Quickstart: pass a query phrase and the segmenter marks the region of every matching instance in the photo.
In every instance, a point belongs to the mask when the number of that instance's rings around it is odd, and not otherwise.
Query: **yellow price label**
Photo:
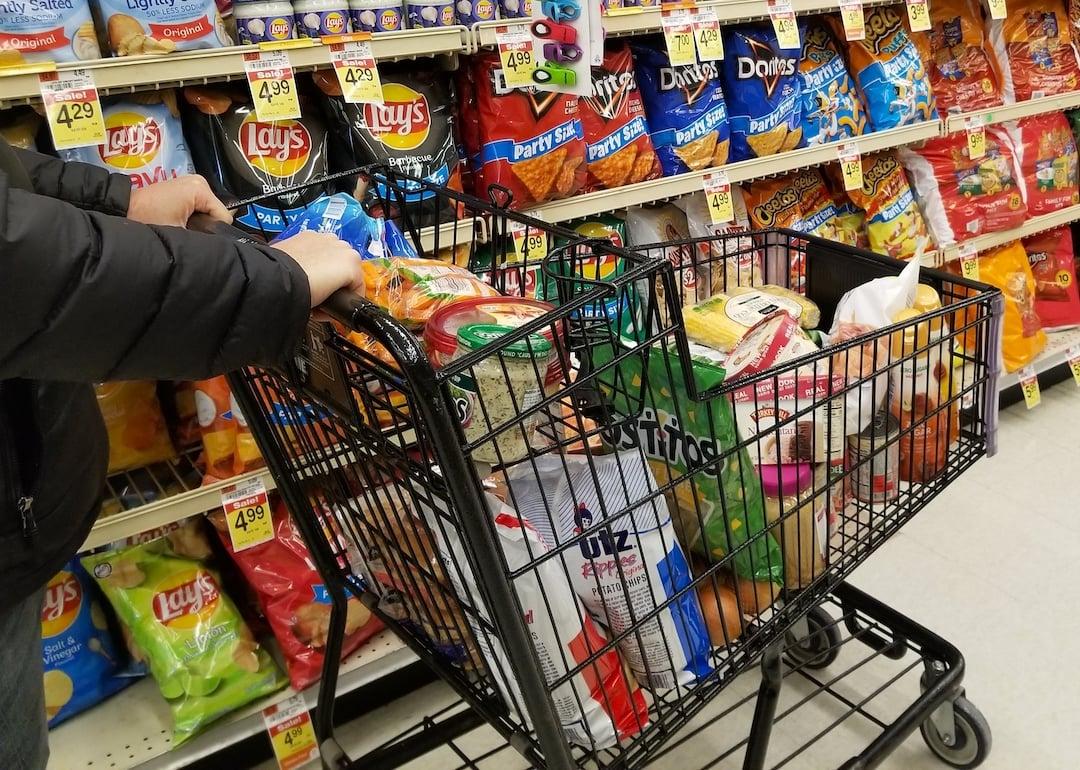
[[[697,61],[694,28],[687,10],[682,9],[671,11],[663,11],[662,16],[662,27],[671,66],[694,65]]]
[[[958,255],[962,277],[968,280],[976,281],[980,281],[980,275],[978,258],[976,250],[971,245],[965,245],[960,248]]]
[[[533,72],[538,68],[533,52],[532,41],[528,26],[501,26],[496,28],[496,38],[503,75],[506,87],[512,89],[536,85],[533,81]]]
[[[734,210],[729,179],[726,173],[722,171],[706,174],[703,178],[703,184],[706,197],[707,206],[712,224],[716,225],[728,223],[734,221]]]
[[[1007,14],[1006,5],[1006,0],[988,0],[991,19],[1000,20],[1005,19]]]
[[[801,49],[801,44],[795,15],[789,0],[769,0],[769,12],[780,49]]]
[[[369,41],[337,43],[331,45],[331,58],[341,87],[344,100],[349,103],[376,103],[381,105],[384,101],[380,77]]]
[[[1076,345],[1069,348],[1066,353],[1067,361],[1077,387],[1080,387],[1080,345]]]
[[[847,41],[860,41],[865,39],[865,17],[861,0],[841,0],[840,9],[841,17]]]
[[[700,9],[694,18],[693,25],[698,61],[718,61],[724,59],[724,52],[722,36],[720,30],[720,24],[715,9],[710,7]]]
[[[247,481],[225,487],[221,492],[222,503],[234,552],[239,552],[272,540],[275,536],[272,516],[265,486],[260,478],[254,478]]]
[[[863,182],[861,158],[856,146],[848,145],[838,148],[838,157],[845,190],[857,190],[863,188]]]
[[[1041,394],[1037,375],[1031,366],[1027,366],[1020,370],[1018,374],[1021,389],[1026,405],[1029,410],[1037,406],[1041,403]]]
[[[79,69],[61,74],[54,71],[39,74],[39,86],[55,148],[59,150],[105,144],[106,132],[99,97],[91,72]]]
[[[319,758],[319,752],[311,719],[301,694],[297,694],[264,710],[263,716],[280,770],[295,770]]]
[[[535,264],[547,256],[548,250],[547,234],[541,231],[533,230],[526,227],[522,227],[513,229],[512,234],[514,245],[514,251],[518,261]]]
[[[279,50],[245,53],[245,69],[255,109],[257,119],[262,122],[268,122],[301,118],[301,112],[293,70],[286,51]]]
[[[975,160],[986,156],[986,137],[985,130],[981,122],[969,122],[966,128],[967,134],[967,149],[970,160]]]
[[[929,12],[928,0],[907,0],[907,12],[911,31],[915,32],[928,31],[932,28]]]

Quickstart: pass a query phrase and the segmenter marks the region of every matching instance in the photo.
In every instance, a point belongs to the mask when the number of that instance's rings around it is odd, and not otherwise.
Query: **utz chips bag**
[[[513,193],[513,208],[520,208],[570,196],[582,188],[586,178],[586,150],[578,97],[554,92],[540,92],[533,89],[505,89],[498,55],[474,56],[474,72],[480,131],[477,195],[486,198],[489,185],[501,185]]]
[[[637,207],[627,211],[626,220],[630,245],[640,247],[650,244],[665,244],[659,249],[651,249],[649,255],[658,257],[662,255],[672,264],[682,292],[682,304],[693,304],[707,298],[708,294],[699,297],[699,292],[707,292],[707,284],[701,283],[694,260],[695,252],[692,245],[675,242],[689,239],[687,217],[683,210],[672,204],[664,204],[657,207]],[[661,286],[658,282],[657,289],[663,307]]]
[[[1001,73],[1003,98],[1007,104],[1075,90],[1080,86],[1080,74],[1063,0],[1030,0],[1009,12],[1004,20],[989,20],[989,34],[991,45]]]
[[[866,114],[835,40],[828,26],[821,17],[800,17],[799,23],[802,48],[798,71],[803,141],[807,147],[861,135],[867,128]]]
[[[904,11],[896,6],[876,6],[865,10],[865,40],[847,42],[849,68],[859,89],[869,117],[869,123],[875,132],[937,118],[934,96],[926,68],[917,48],[908,37],[903,21]],[[828,17],[836,36],[843,40],[843,31],[839,18]]]
[[[690,238],[703,239],[696,243],[699,278],[704,283],[701,290],[710,297],[719,292],[727,292],[738,286],[755,286],[763,283],[761,251],[755,247],[754,239],[749,235],[750,221],[742,188],[732,184],[730,190],[734,219],[729,223],[712,224],[704,191],[675,199],[675,205],[685,211]],[[723,237],[737,234],[737,238]]]
[[[90,578],[76,561],[72,561],[47,583],[41,614],[42,652],[46,714],[50,728],[103,700],[132,682],[133,678],[120,676],[120,656],[108,630],[106,616],[98,600]]]
[[[991,128],[986,131],[986,152],[981,158],[969,160],[966,132],[957,132],[929,140],[921,147],[902,147],[896,152],[911,180],[931,234],[937,244],[955,243],[986,232],[997,232],[1020,226],[1028,213],[1022,197],[1011,144],[1003,131]]]
[[[608,189],[660,177],[661,169],[650,136],[644,108],[634,72],[632,55],[628,44],[621,43],[607,48],[602,66],[592,68],[592,96],[580,98],[581,119],[587,148],[588,177],[585,190]]]
[[[722,62],[722,81],[730,115],[732,147],[730,161],[738,161],[771,155],[803,146],[802,105],[798,73],[800,52],[780,48],[771,25],[761,23],[723,28],[725,57]]]
[[[908,259],[915,255],[920,243],[928,243],[929,237],[926,224],[916,202],[903,167],[892,152],[882,152],[862,159],[863,187],[859,189],[848,191],[851,201],[865,212],[865,218],[868,246],[873,251],[900,259]]]
[[[980,4],[974,0],[935,0],[929,7],[932,28],[925,32],[908,32],[928,69],[930,82],[939,112],[948,113],[971,111],[1001,105],[1003,100],[999,76],[990,46],[985,36]]]
[[[632,47],[637,79],[644,103],[653,145],[659,158],[663,174],[668,176],[725,164],[729,159],[729,134],[728,113],[719,80],[719,70],[715,61],[683,66],[672,66],[665,49],[636,43]]]
[[[1080,292],[1077,287],[1073,250],[1073,237],[1069,227],[1061,227],[1025,238],[1023,242],[1035,283],[1034,309],[1045,331],[1059,330],[1080,326]]]
[[[174,721],[173,745],[180,745],[217,718],[284,686],[287,682],[267,652],[260,647],[229,597],[222,590],[219,575],[202,561],[208,551],[205,539],[166,537],[147,543],[83,557],[82,565],[96,580],[123,624],[129,629],[136,645],[147,656],[150,671],[170,706]]]
[[[1030,215],[1042,215],[1080,203],[1080,190],[1078,186],[1078,158],[1076,142],[1067,118],[1059,112],[1050,112],[995,126],[996,132],[1005,131],[1011,139],[1020,171],[1019,182]]]

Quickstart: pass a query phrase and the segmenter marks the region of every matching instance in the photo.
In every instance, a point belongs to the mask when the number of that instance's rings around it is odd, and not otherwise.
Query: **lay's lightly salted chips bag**
[[[833,35],[822,18],[800,18],[799,23],[802,48],[798,72],[802,106],[802,132],[806,146],[812,146],[861,135],[867,128],[866,114]]]

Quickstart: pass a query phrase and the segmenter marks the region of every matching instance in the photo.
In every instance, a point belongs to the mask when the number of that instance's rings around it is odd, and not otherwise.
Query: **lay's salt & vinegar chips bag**
[[[826,23],[819,17],[799,18],[802,48],[798,72],[801,98],[802,135],[807,147],[861,135],[867,127],[866,114],[835,40]]]
[[[855,79],[868,113],[869,123],[875,132],[938,118],[933,93],[927,71],[918,50],[908,36],[902,18],[905,12],[897,6],[879,6],[865,9],[865,40],[847,42],[849,70]],[[838,39],[843,39],[843,28],[838,18],[827,17]]]
[[[1026,0],[1019,7],[1011,8],[1005,19],[989,21],[989,35],[992,48],[1001,72],[1003,96],[1006,104],[1049,95],[1060,94],[1080,88],[1080,74],[1064,3],[1060,0]]]
[[[848,191],[851,201],[864,210],[868,245],[871,250],[896,258],[906,259],[914,256],[920,243],[930,241],[926,224],[916,202],[903,167],[892,152],[883,152],[861,159],[863,188]]]
[[[731,162],[767,156],[803,146],[800,91],[798,74],[799,50],[781,49],[771,25],[758,23],[723,28],[725,57],[722,62],[722,82],[729,109],[731,128]]]

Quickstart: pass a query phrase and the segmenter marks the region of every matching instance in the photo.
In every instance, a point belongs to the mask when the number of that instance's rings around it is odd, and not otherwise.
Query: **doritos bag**
[[[781,49],[771,25],[759,23],[723,28],[725,56],[722,62],[722,82],[730,117],[732,146],[730,160],[734,162],[774,154],[803,146],[800,88],[798,73],[799,51]]]
[[[472,57],[481,136],[479,158],[477,194],[484,199],[490,185],[502,185],[513,193],[513,208],[522,208],[572,195],[582,188],[586,179],[584,134],[579,115],[579,97],[565,94],[524,89],[505,89],[498,55],[490,54]]]
[[[1061,227],[1024,238],[1023,242],[1035,283],[1035,294],[1034,307],[1044,330],[1049,331],[1080,326],[1080,294],[1077,287],[1073,251],[1073,237],[1069,227]]]
[[[120,676],[120,659],[107,627],[106,618],[91,581],[77,561],[73,560],[47,584],[41,612],[42,655],[44,670],[45,709],[50,728],[105,699],[132,682],[133,678]]]
[[[1067,119],[1060,112],[1050,112],[995,126],[995,133],[1003,130],[1007,132],[1015,149],[1021,190],[1030,215],[1042,215],[1080,203],[1080,191],[1078,183],[1078,158],[1076,142]]]
[[[155,383],[151,381],[106,382],[95,387],[97,402],[106,426],[109,442],[109,457],[108,472],[113,473],[172,459],[176,454],[172,444],[158,398]]]
[[[799,23],[802,45],[798,74],[801,103],[801,120],[803,141],[807,147],[861,135],[867,128],[866,113],[836,43],[827,25],[821,17],[801,17]]]
[[[729,134],[728,113],[718,77],[719,70],[715,61],[685,66],[672,66],[663,45],[655,42],[651,46],[635,43],[632,47],[637,80],[645,107],[652,140],[664,175],[668,176],[725,164],[729,159]]]
[[[865,212],[868,247],[873,251],[897,258],[906,259],[913,257],[920,241],[930,242],[926,224],[916,202],[903,168],[893,153],[883,152],[861,159],[863,182],[862,188],[848,191],[851,200]]]
[[[936,0],[928,7],[933,28],[925,32],[911,32],[909,23],[906,28],[928,69],[930,81],[939,112],[943,113],[971,111],[1002,105],[1000,79],[990,46],[984,34],[980,5],[974,0]]]
[[[1062,0],[1026,0],[1023,4],[1012,10],[1004,20],[989,20],[990,42],[1002,76],[1002,92],[1006,104],[1076,90],[1080,85],[1080,73]]]
[[[967,137],[965,132],[957,132],[929,140],[921,147],[901,147],[897,153],[913,184],[930,233],[938,244],[958,242],[983,233],[1001,231],[1020,226],[1028,214],[1017,182],[1018,172],[1010,143],[1004,132],[993,127],[985,131],[986,152],[983,157],[973,160],[968,159]]]
[[[855,79],[869,116],[869,122],[875,132],[938,118],[933,93],[925,65],[916,47],[909,38],[902,19],[904,12],[895,6],[876,6],[865,10],[865,40],[847,42],[849,70]],[[843,29],[837,17],[828,17],[835,35],[843,40]]]
[[[660,177],[660,166],[650,137],[641,95],[638,89],[629,45],[624,42],[607,48],[602,67],[592,67],[592,96],[581,98],[579,104],[587,151],[588,176],[585,190],[617,187]]]

